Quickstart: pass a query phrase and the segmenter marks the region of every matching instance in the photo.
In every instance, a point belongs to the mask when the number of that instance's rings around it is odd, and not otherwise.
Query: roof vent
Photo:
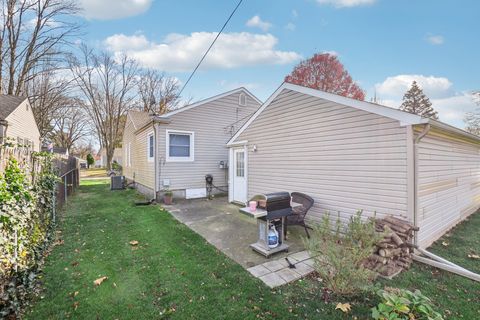
[[[247,95],[245,93],[241,93],[239,96],[239,105],[242,106],[246,106],[247,104]]]

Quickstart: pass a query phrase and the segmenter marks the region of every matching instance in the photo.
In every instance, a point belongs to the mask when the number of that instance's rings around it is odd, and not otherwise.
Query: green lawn
[[[85,181],[69,203],[66,211],[61,218],[59,228],[63,242],[54,248],[45,265],[43,279],[43,291],[26,314],[26,319],[156,319],[161,318],[184,319],[288,319],[292,318],[329,319],[351,319],[353,315],[361,319],[368,318],[372,306],[377,302],[375,298],[369,296],[352,300],[335,299],[327,304],[322,301],[321,283],[313,279],[302,280],[276,290],[271,290],[188,228],[175,220],[159,206],[135,207],[132,203],[139,198],[133,190],[110,192],[106,180]],[[452,313],[449,318],[461,317],[472,320],[479,317],[479,284],[429,268],[417,266],[397,279],[386,284],[411,288],[419,288],[437,302],[441,311],[447,309]],[[475,271],[479,271],[479,261],[469,260],[465,250],[480,249],[478,230],[480,226],[480,215],[476,214],[448,239],[450,245],[446,247],[435,247],[435,251]],[[336,302],[351,302],[353,313],[346,315],[335,309]],[[94,286],[93,281],[103,276],[109,277],[99,286]],[[457,257],[452,256],[460,246],[465,252]],[[139,241],[138,246],[133,247],[128,243],[133,240]]]

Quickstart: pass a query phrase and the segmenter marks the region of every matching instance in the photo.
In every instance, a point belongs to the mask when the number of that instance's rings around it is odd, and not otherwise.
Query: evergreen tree
[[[413,81],[411,88],[406,92],[403,98],[403,102],[399,109],[405,111],[419,115],[423,117],[430,118],[437,120],[438,118],[438,113],[432,108],[432,104],[427,96],[423,92],[421,88],[417,85],[416,81]]]
[[[88,168],[95,163],[94,156],[93,158],[92,154],[89,153],[87,156],[87,164]]]

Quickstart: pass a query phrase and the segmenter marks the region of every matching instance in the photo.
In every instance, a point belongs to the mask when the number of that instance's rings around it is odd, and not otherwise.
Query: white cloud
[[[353,7],[358,6],[366,5],[370,5],[376,2],[376,0],[317,0],[318,3],[322,5],[331,5],[337,8]]]
[[[419,75],[398,75],[396,76],[388,77],[381,83],[375,85],[376,90],[379,95],[389,97],[403,97],[403,94],[410,88],[413,81],[417,82],[427,96],[432,99],[445,97],[452,95],[451,86],[452,88],[452,84],[446,77],[439,77]]]
[[[246,22],[246,26],[251,27],[255,27],[259,28],[263,31],[265,32],[269,30],[272,26],[272,25],[270,22],[264,21],[257,15],[255,15]]]
[[[444,43],[444,37],[440,35],[428,35],[427,38],[426,38],[429,43],[433,45],[440,45]]]
[[[296,25],[293,23],[289,22],[286,26],[285,24],[285,29],[289,30],[290,31],[294,31],[296,29]]]
[[[328,50],[320,52],[323,54],[330,54],[328,55],[339,57],[339,53],[337,51],[331,50]]]
[[[80,0],[80,5],[83,10],[82,15],[89,19],[93,19],[106,20],[123,18],[140,14],[148,10],[154,0]]]
[[[454,92],[452,88],[452,84],[447,78],[439,77],[416,75],[397,75],[399,76],[389,77],[375,86],[378,98],[380,103],[397,109],[401,104],[404,93],[409,89],[413,80],[416,80],[427,96],[429,97],[433,107],[438,112],[440,120],[460,128],[464,128],[464,124],[463,120],[466,113],[475,110],[476,106],[471,93],[467,92]]]
[[[298,13],[296,9],[293,9],[292,12],[292,16],[294,19],[298,18]]]
[[[139,34],[130,36],[122,34],[115,34],[105,39],[104,43],[106,47],[117,55],[123,53],[137,60],[141,65],[169,72],[191,71],[218,33],[212,32],[194,32],[189,35],[177,34],[169,34],[160,44],[149,40],[143,35]],[[302,58],[299,54],[293,51],[284,51],[276,50],[278,39],[270,34],[254,34],[246,32],[239,33],[223,33],[218,39],[202,65],[201,69],[226,68],[232,68],[244,66],[271,64],[286,64],[294,62]]]

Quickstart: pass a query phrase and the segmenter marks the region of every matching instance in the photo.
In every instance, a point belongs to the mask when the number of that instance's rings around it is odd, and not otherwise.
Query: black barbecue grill
[[[257,201],[257,208],[267,211],[266,218],[270,220],[276,219],[290,215],[292,213],[291,202],[291,195],[287,192],[275,192],[277,193],[262,194],[254,196],[250,201]]]
[[[288,251],[288,246],[284,241],[284,237],[283,233],[285,217],[286,217],[292,214],[291,197],[288,192],[275,192],[277,193],[262,194],[256,195],[249,200],[257,202],[257,208],[254,212],[250,211],[249,207],[242,208],[241,211],[257,218],[257,226],[259,234],[257,242],[250,245],[251,248],[267,257],[275,253],[283,251]],[[279,245],[273,249],[268,246],[268,233],[270,224],[274,224],[278,234]]]

